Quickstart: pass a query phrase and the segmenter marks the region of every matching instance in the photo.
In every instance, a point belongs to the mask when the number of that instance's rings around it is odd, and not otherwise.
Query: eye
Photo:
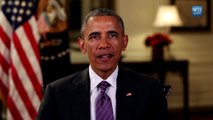
[[[98,32],[93,32],[89,34],[88,39],[91,40],[96,40],[100,39],[100,33]]]
[[[118,34],[116,33],[109,33],[108,36],[110,38],[118,38]]]
[[[101,37],[97,34],[94,34],[89,36],[89,40],[97,40]]]

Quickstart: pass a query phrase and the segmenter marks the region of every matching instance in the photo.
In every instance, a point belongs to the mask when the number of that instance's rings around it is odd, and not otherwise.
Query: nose
[[[101,39],[100,43],[99,48],[105,48],[103,49],[108,48],[109,48],[110,44],[109,46],[109,42],[106,38],[102,38],[104,39]]]

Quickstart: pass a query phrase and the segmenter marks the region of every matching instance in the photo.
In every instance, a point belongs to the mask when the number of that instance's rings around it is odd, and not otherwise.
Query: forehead
[[[90,30],[89,31],[97,29],[103,30],[101,29],[108,29],[121,30],[121,26],[120,28],[119,23],[118,21],[115,17],[111,16],[94,16],[90,18],[89,18],[85,27],[86,28],[85,31],[86,31]]]
[[[92,16],[94,17],[90,17],[87,22],[87,25],[90,25],[104,23],[112,23],[116,25],[118,22],[116,18],[112,16]]]

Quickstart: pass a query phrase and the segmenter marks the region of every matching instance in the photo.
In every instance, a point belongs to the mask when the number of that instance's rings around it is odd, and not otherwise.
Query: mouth
[[[98,55],[97,57],[100,61],[105,62],[109,61],[113,56],[112,54],[100,54],[102,55]]]

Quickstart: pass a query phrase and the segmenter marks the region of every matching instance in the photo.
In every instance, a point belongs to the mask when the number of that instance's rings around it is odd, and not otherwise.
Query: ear
[[[122,51],[126,51],[125,50],[128,44],[128,35],[124,35],[122,41],[123,42],[122,45]]]
[[[87,50],[86,52],[85,46],[85,42],[83,38],[79,37],[78,40],[78,44],[80,49],[83,54],[86,54]]]

